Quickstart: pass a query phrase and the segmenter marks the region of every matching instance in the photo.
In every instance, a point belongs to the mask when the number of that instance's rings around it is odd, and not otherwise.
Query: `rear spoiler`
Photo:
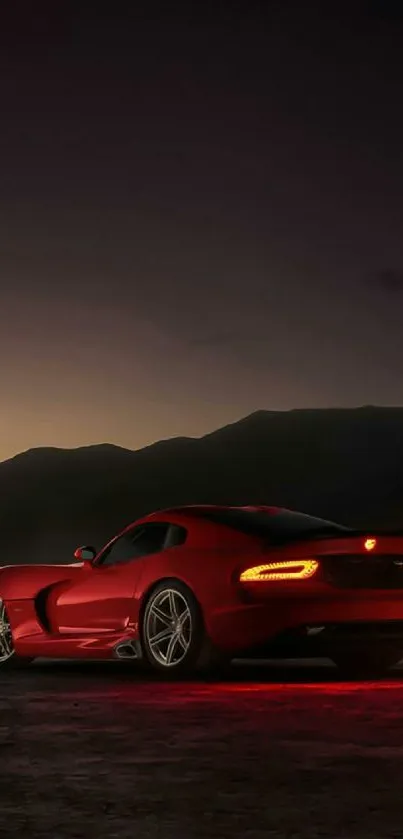
[[[349,530],[347,534],[351,536],[364,537],[403,537],[403,529],[393,530],[386,529],[384,530],[372,529],[368,528],[367,530]]]
[[[276,538],[275,534],[269,539],[265,538],[263,541],[263,548],[277,547],[289,545],[296,543],[310,542],[318,540],[323,541],[327,540],[357,538],[394,538],[403,537],[403,529],[395,530],[386,530],[372,529],[360,530],[341,526],[340,529],[335,528],[333,532],[328,530],[324,532],[319,530],[315,532],[300,534],[302,533],[287,534],[283,533]]]

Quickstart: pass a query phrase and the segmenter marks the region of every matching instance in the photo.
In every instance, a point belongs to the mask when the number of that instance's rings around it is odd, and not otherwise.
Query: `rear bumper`
[[[285,655],[287,651],[304,654],[310,650],[312,654],[320,655],[335,647],[362,646],[375,643],[389,645],[403,650],[403,597],[397,597],[395,592],[364,593],[344,591],[342,596],[331,596],[288,600],[276,598],[263,604],[244,604],[218,612],[210,617],[208,631],[214,644],[221,649],[235,653],[271,652]],[[320,632],[307,631],[323,627]]]
[[[386,649],[395,651],[403,655],[403,620],[401,621],[367,622],[363,621],[332,623],[317,625],[307,624],[284,631],[262,644],[244,651],[244,656],[254,658],[297,658],[330,657],[337,656],[347,652],[355,652],[373,649]]]

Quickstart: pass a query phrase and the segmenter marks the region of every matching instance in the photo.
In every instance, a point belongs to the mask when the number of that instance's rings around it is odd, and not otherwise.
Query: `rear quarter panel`
[[[187,548],[177,547],[150,559],[145,565],[139,585],[139,599],[142,603],[147,597],[150,590],[162,579],[173,578],[179,580],[189,587],[205,612],[230,605],[238,601],[238,589],[234,581],[234,570],[247,560],[248,555],[241,551],[233,549],[219,551],[209,548]]]

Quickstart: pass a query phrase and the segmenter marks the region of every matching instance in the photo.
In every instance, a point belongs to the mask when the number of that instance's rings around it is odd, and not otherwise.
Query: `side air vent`
[[[46,632],[51,632],[51,628],[46,608],[49,595],[54,585],[43,588],[37,595],[34,600],[34,605],[37,616],[40,623]]]

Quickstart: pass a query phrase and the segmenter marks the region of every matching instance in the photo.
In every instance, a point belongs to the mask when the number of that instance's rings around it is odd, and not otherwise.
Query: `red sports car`
[[[155,512],[130,525],[99,552],[91,547],[78,548],[72,564],[5,566],[0,569],[0,660],[3,665],[25,663],[36,657],[103,658],[136,659],[167,675],[181,675],[236,658],[327,656],[352,675],[379,673],[403,657],[403,536],[362,534],[331,522],[279,508],[198,505]]]

